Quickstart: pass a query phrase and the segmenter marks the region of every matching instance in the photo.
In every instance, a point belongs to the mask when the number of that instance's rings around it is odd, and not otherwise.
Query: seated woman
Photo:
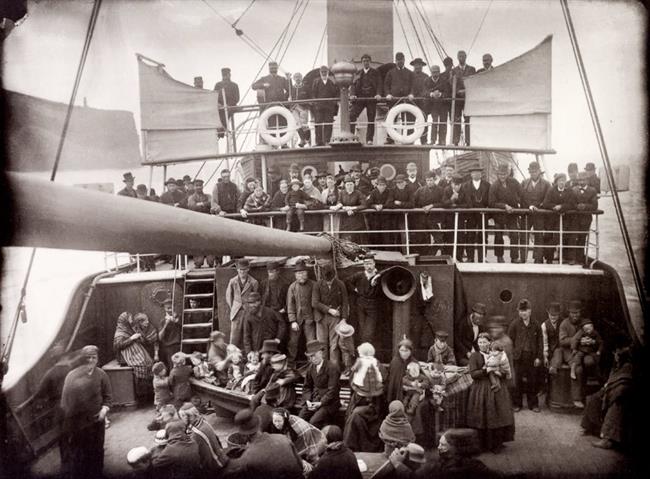
[[[467,426],[478,430],[482,450],[489,450],[496,453],[503,447],[503,443],[514,440],[514,418],[511,399],[507,387],[493,388],[487,370],[486,362],[490,349],[490,338],[488,333],[479,333],[477,341],[480,350],[471,354],[469,361],[470,374],[473,380],[470,390],[467,406]]]
[[[384,453],[388,458],[394,449],[404,447],[409,443],[415,441],[415,435],[406,415],[403,403],[395,399],[389,405],[389,413],[382,423],[379,430],[379,436],[382,440],[384,444]]]
[[[119,315],[113,341],[113,345],[119,364],[125,364],[133,368],[136,394],[140,399],[152,393],[152,368],[154,361],[151,356],[150,349],[154,349],[154,356],[157,361],[158,345],[158,333],[144,313],[138,313],[135,318],[128,312],[124,312]]]
[[[617,348],[614,352],[614,366],[605,385],[596,393],[587,397],[581,425],[584,433],[599,436],[600,440],[593,443],[593,446],[606,449],[631,444],[630,419],[634,420],[631,413],[633,396],[633,371],[630,348]]]
[[[328,425],[323,428],[323,433],[327,441],[327,446],[325,451],[308,477],[312,479],[362,479],[362,475],[355,455],[343,442],[343,434],[340,428],[334,425]]]
[[[281,408],[274,408],[272,415],[272,420],[267,431],[272,434],[282,434],[287,436],[293,443],[300,457],[311,464],[315,464],[326,446],[326,440],[324,434],[317,428],[298,416],[291,415],[287,409]]]

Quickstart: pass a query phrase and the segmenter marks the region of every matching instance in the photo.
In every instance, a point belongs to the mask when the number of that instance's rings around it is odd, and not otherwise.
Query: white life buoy
[[[387,134],[396,142],[402,144],[412,144],[421,137],[424,131],[425,118],[421,110],[417,106],[410,104],[402,103],[391,108],[386,117],[384,124]],[[409,113],[415,117],[415,125],[395,125],[395,119],[403,113]],[[413,128],[414,130],[411,134],[407,135],[398,132],[398,130],[403,131],[408,128]]]
[[[268,108],[262,112],[258,120],[258,133],[264,140],[268,144],[275,146],[281,146],[291,141],[296,131],[296,122],[291,112],[287,108],[277,105]],[[286,127],[278,128],[269,128],[268,122],[270,118],[275,115],[282,116],[286,121]]]

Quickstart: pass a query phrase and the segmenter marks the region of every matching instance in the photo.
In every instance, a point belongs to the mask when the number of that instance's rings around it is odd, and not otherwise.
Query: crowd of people
[[[242,192],[231,179],[229,170],[223,170],[210,195],[203,191],[204,181],[186,176],[181,180],[167,179],[167,191],[158,199],[162,203],[207,214],[234,217],[259,225],[268,225],[289,231],[332,232],[345,239],[379,248],[403,249],[407,238],[412,246],[411,251],[426,255],[452,255],[456,244],[456,260],[483,262],[483,244],[487,247],[490,217],[494,224],[494,252],[498,262],[504,262],[504,234],[510,238],[510,260],[514,263],[526,263],[529,238],[534,239],[533,258],[535,263],[559,261],[558,247],[562,243],[562,261],[569,264],[585,264],[592,213],[597,211],[600,182],[593,163],[587,163],[583,172],[574,162],[569,165],[568,174],[556,173],[552,182],[546,180],[538,162],[532,161],[528,167],[529,176],[520,182],[514,178],[512,168],[505,163],[497,166],[497,180],[490,184],[485,178],[485,171],[478,163],[469,168],[469,179],[462,175],[450,164],[421,175],[415,163],[408,163],[404,174],[398,174],[389,182],[374,166],[363,173],[359,165],[335,175],[327,172],[302,172],[297,164],[291,164],[285,176],[276,165],[269,168],[266,192],[259,178],[246,178]],[[135,188],[132,173],[124,173],[125,188],[117,194],[157,202],[143,184]],[[456,226],[454,216],[440,210],[474,209],[499,208],[504,213],[489,213],[484,222],[481,213],[461,212]],[[215,265],[215,256],[194,256],[195,267]],[[394,210],[414,210],[405,224],[403,215],[389,214]],[[562,217],[563,238],[560,242],[560,213]],[[396,233],[408,227],[411,233]],[[320,211],[321,215],[306,214],[311,211]]]
[[[350,117],[352,134],[355,130],[360,115],[365,109],[367,117],[365,143],[373,144],[378,101],[386,104],[389,108],[399,102],[411,103],[420,108],[426,121],[431,117],[431,128],[425,127],[420,140],[422,144],[447,145],[448,122],[452,124],[451,142],[457,146],[464,135],[464,145],[470,145],[470,118],[464,114],[465,96],[464,78],[493,69],[493,57],[488,52],[482,56],[482,68],[477,69],[466,63],[467,55],[463,50],[457,52],[458,64],[454,66],[454,60],[448,56],[443,61],[444,72],[439,65],[431,65],[428,74],[423,71],[427,63],[419,57],[410,61],[413,71],[405,66],[405,55],[401,52],[396,53],[394,66],[386,71],[373,68],[371,55],[367,54],[362,55],[361,64],[350,87],[351,110]],[[268,63],[269,73],[252,84],[262,111],[273,104],[288,105],[295,120],[301,147],[311,144],[322,147],[331,140],[334,117],[338,111],[339,88],[336,84],[329,67],[324,65],[319,68],[317,77],[310,76],[310,82],[301,72],[280,76],[278,63],[274,61]],[[238,86],[230,78],[231,72],[229,68],[222,68],[222,80],[213,89],[219,92],[219,102],[222,125],[226,125],[240,100]],[[315,137],[312,143],[309,119],[311,115],[314,125]],[[286,126],[286,119],[278,118],[278,126]],[[203,89],[203,82],[195,80],[195,87]],[[389,137],[386,144],[393,143]]]

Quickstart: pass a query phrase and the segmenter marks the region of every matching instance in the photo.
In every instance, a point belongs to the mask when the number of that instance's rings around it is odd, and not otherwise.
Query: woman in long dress
[[[154,357],[157,352],[158,333],[143,313],[136,315],[138,322],[129,312],[124,312],[119,315],[113,342],[113,346],[119,362],[132,367],[136,382],[136,396],[141,397],[146,396],[152,389],[152,382],[153,376],[152,372],[153,360],[149,349],[154,346]]]
[[[496,453],[503,447],[503,443],[514,440],[515,425],[511,399],[507,387],[501,387],[493,390],[486,368],[486,360],[490,346],[490,336],[486,333],[480,333],[477,339],[479,351],[472,353],[469,359],[469,368],[473,383],[470,388],[467,409],[467,426],[478,430],[482,450],[489,450]]]

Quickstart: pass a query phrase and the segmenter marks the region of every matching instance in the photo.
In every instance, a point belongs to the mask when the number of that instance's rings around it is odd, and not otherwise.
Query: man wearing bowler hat
[[[597,176],[595,164],[592,162],[588,162],[585,166],[585,171],[587,174],[587,184],[596,190],[597,194],[601,194],[601,185],[600,178]]]
[[[384,79],[383,91],[390,107],[394,106],[399,99],[407,97],[411,92],[413,81],[413,72],[405,67],[405,58],[403,52],[397,52],[395,56],[395,62],[396,66],[387,73]],[[410,114],[404,114],[408,122],[414,122],[414,117]],[[388,136],[385,144],[392,144],[395,142]]]
[[[258,394],[268,383],[274,371],[271,364],[271,359],[274,355],[279,354],[279,341],[276,339],[270,339],[264,341],[261,349],[260,350],[261,361],[258,369],[251,384],[251,394]]]
[[[439,65],[432,65],[430,69],[432,75],[426,79],[424,86],[424,94],[430,99],[426,102],[425,117],[425,121],[430,113],[433,124],[430,144],[442,145],[446,144],[447,132],[447,123],[450,107],[448,98],[451,96],[451,86],[448,78],[442,75]]]
[[[186,195],[183,190],[179,188],[177,180],[173,178],[168,178],[166,182],[167,191],[162,194],[160,198],[160,202],[164,204],[170,205],[176,207],[185,208],[187,205],[187,200]]]
[[[260,290],[262,297],[262,305],[271,309],[286,319],[286,305],[288,285],[280,275],[279,263],[273,261],[267,264],[267,278],[262,281]]]
[[[295,365],[300,340],[304,337],[306,342],[316,339],[316,327],[314,321],[314,314],[312,304],[312,292],[314,283],[308,276],[307,267],[303,261],[298,261],[294,269],[295,281],[289,286],[287,294],[287,309],[289,325],[289,334],[287,348],[287,353],[290,366]]]
[[[408,97],[411,102],[412,102],[421,109],[426,121],[427,113],[427,102],[424,100],[415,100],[415,98],[424,98],[426,95],[426,84],[429,76],[423,72],[423,67],[427,64],[419,57],[411,61],[409,65],[413,66],[412,83],[411,90]],[[420,139],[423,145],[427,144],[428,140],[428,126],[425,126]]]
[[[547,319],[542,323],[541,327],[543,343],[543,352],[544,366],[549,369],[549,374],[553,375],[557,373],[557,369],[562,365],[562,352],[559,346],[559,332],[561,307],[559,302],[550,302],[547,308]]]
[[[545,229],[545,217],[539,211],[543,206],[546,195],[551,187],[550,183],[543,178],[540,166],[537,161],[532,161],[529,165],[528,169],[530,177],[522,181],[521,186],[522,193],[521,202],[521,207],[529,210],[531,212],[526,216],[522,217],[522,224],[525,234],[524,245],[528,246],[527,234],[530,229],[534,229],[535,232],[533,237],[535,246],[533,253],[534,262],[539,264],[543,263],[545,248],[549,243],[547,234],[543,232]],[[526,254],[525,252],[521,262],[526,262]]]
[[[485,330],[483,323],[487,310],[485,304],[476,302],[472,307],[470,315],[466,318],[460,321],[457,325],[454,337],[454,349],[455,355],[458,365],[463,366],[467,365],[469,361],[469,357],[473,351],[478,351],[478,346],[476,342],[478,335]]]
[[[499,263],[504,263],[503,235],[506,234],[510,240],[510,257],[512,263],[521,263],[519,246],[520,242],[520,234],[519,215],[512,213],[514,209],[520,208],[521,204],[521,186],[518,181],[510,176],[510,166],[504,163],[499,165],[497,169],[497,180],[491,184],[489,192],[489,207],[505,210],[505,213],[499,214],[495,214],[493,217],[495,224],[494,251]]]
[[[239,258],[236,263],[237,274],[228,283],[226,290],[225,299],[230,311],[229,318],[231,322],[230,333],[230,342],[242,350],[244,347],[243,340],[245,311],[244,306],[244,299],[247,294],[259,291],[259,282],[249,274],[250,266],[249,260],[245,258]]]
[[[345,285],[341,280],[337,278],[332,264],[325,264],[321,269],[321,279],[316,282],[313,287],[312,301],[312,305],[314,312],[314,320],[316,324],[316,335],[317,339],[326,345],[329,352],[326,357],[337,364],[340,362],[339,353],[337,346],[338,338],[335,329],[338,322],[349,318],[349,303],[347,290]]]
[[[308,421],[319,429],[325,425],[334,423],[340,406],[339,392],[340,388],[339,382],[340,374],[340,369],[334,362],[325,360],[325,344],[317,340],[307,342],[306,353],[310,363],[306,372],[302,398],[302,407],[299,413],[300,417]]]
[[[117,195],[135,198],[137,198],[137,194],[135,189],[133,187],[135,178],[130,171],[123,174],[123,182],[125,183],[125,187],[118,191]]]
[[[250,292],[245,299],[247,304],[246,311],[244,318],[244,350],[247,355],[252,351],[259,351],[262,347],[265,340],[272,339],[277,339],[278,343],[285,335],[286,323],[283,317],[272,309],[262,305],[261,296],[258,292]]]
[[[210,212],[212,199],[209,194],[204,193],[203,189],[204,181],[200,179],[197,179],[193,181],[194,191],[188,198],[188,209],[198,212],[209,214]],[[213,267],[215,262],[215,255],[193,255],[193,261],[196,268],[201,268],[206,261],[209,268]]]
[[[350,98],[353,103],[350,114],[351,132],[355,133],[355,122],[364,109],[366,110],[368,123],[366,131],[366,144],[372,144],[373,142],[375,129],[376,101],[381,99],[382,91],[383,86],[380,73],[375,69],[370,67],[371,59],[370,55],[366,53],[361,56],[362,67],[352,86],[352,93]]]
[[[469,262],[474,262],[477,257],[478,262],[483,262],[483,245],[485,244],[487,250],[487,235],[484,234],[484,227],[487,228],[489,216],[478,213],[469,213],[465,215],[467,231],[465,235],[466,243],[471,246],[466,246],[467,258]],[[489,202],[489,194],[490,184],[482,178],[483,174],[483,170],[478,161],[469,168],[470,176],[470,180],[463,184],[461,188],[466,207],[471,209],[488,208]],[[477,254],[475,257],[475,250]]]
[[[566,186],[566,176],[563,172],[555,175],[554,185],[549,189],[544,200],[543,207],[557,214],[546,215],[545,222],[547,232],[549,231],[547,244],[554,247],[545,249],[544,254],[547,263],[553,263],[555,250],[555,246],[560,246],[559,235],[555,232],[559,230],[560,219],[560,215],[568,211],[575,209],[575,195],[573,191]],[[564,234],[562,240],[563,245],[562,250],[563,261],[569,263],[574,262],[575,252],[566,246],[570,246],[572,235]],[[572,216],[568,215],[563,215],[563,230],[573,230],[573,225]]]
[[[337,103],[334,99],[333,101],[320,101],[314,102],[313,106],[314,120],[316,124],[315,129],[315,146],[324,146],[328,144],[331,138],[334,118],[338,109]],[[319,70],[320,74],[319,78],[314,79],[311,87],[312,99],[339,98],[339,89],[329,76],[329,69],[326,65],[322,65]]]

